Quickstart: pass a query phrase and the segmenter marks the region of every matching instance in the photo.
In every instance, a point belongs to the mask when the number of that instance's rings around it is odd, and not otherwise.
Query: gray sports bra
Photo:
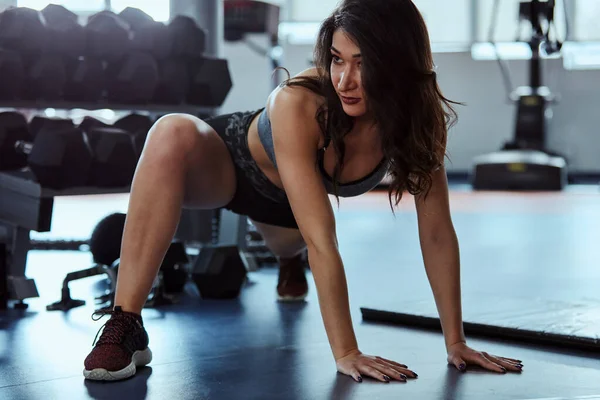
[[[389,165],[385,157],[374,170],[366,176],[358,180],[342,184],[338,184],[338,195],[341,197],[353,197],[367,192],[379,185],[387,174]],[[276,168],[277,168],[272,132],[272,127],[265,109],[260,114],[258,122],[258,134],[261,142],[266,152]],[[325,149],[329,145],[330,138],[327,136],[324,148],[319,151],[318,158],[320,171],[322,175],[324,184],[326,189],[329,194],[334,194],[334,189],[333,180],[325,170],[323,162]]]

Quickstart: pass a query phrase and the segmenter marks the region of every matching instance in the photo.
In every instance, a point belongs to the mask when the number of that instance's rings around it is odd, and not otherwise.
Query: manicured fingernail
[[[523,368],[523,365],[520,365],[520,364],[516,366],[516,368],[521,369]]]
[[[405,380],[407,379],[407,376],[403,374],[400,374],[400,377]]]
[[[389,376],[385,375],[383,377],[386,382],[389,382],[391,379]]]
[[[357,382],[362,382],[363,380],[361,376],[359,376],[357,380],[359,381]]]
[[[502,367],[501,368],[503,372],[506,372],[507,371],[506,368]]]
[[[459,368],[461,371],[465,371],[466,367],[467,366],[463,363],[464,364],[460,364]]]
[[[419,377],[417,376],[419,375],[413,372],[415,378]]]

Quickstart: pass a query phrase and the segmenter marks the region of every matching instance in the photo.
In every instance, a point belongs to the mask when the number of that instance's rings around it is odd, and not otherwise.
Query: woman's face
[[[365,115],[367,111],[365,95],[361,81],[361,57],[360,50],[357,46],[346,34],[343,30],[337,29],[333,36],[331,51],[332,59],[330,67],[330,74],[333,86],[337,93],[343,106],[344,112],[351,117],[359,117]]]

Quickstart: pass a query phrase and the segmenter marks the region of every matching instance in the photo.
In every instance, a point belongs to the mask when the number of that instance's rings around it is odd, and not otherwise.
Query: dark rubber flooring
[[[159,309],[145,309],[144,316],[154,355],[153,362],[132,379],[118,383],[85,382],[82,375],[83,361],[103,320],[95,323],[90,317],[94,309],[92,289],[98,286],[94,277],[72,284],[72,297],[86,299],[89,304],[66,313],[45,311],[46,305],[59,299],[61,282],[66,272],[88,267],[91,259],[87,253],[59,252],[31,252],[29,257],[28,276],[35,279],[41,298],[29,300],[30,308],[23,313],[13,310],[0,314],[0,399],[338,399],[600,399],[600,354],[478,338],[468,338],[471,347],[524,361],[523,373],[501,375],[474,369],[462,374],[447,365],[442,336],[438,333],[361,321],[360,306],[379,306],[409,312],[434,310],[434,303],[422,264],[412,200],[407,197],[394,219],[384,194],[376,194],[342,202],[340,210],[336,210],[341,251],[346,265],[354,323],[361,350],[407,364],[420,375],[416,381],[385,384],[369,380],[359,384],[337,373],[322,324],[313,282],[308,300],[305,304],[280,304],[275,301],[276,270],[267,268],[253,273],[240,298],[233,301],[205,301],[197,299],[191,286],[179,304]],[[471,193],[459,187],[452,191],[453,218],[461,247],[464,317],[485,315],[488,321],[514,318],[499,312],[504,301],[524,323],[556,314],[568,329],[592,335],[600,333],[600,245],[600,196],[597,189],[583,187],[556,194]],[[119,196],[57,198],[52,232],[34,237],[85,237],[102,216],[126,206],[126,197]],[[557,328],[558,317],[548,321]]]

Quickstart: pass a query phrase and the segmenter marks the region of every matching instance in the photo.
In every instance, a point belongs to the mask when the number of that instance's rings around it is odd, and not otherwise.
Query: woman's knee
[[[144,153],[151,152],[154,154],[177,159],[182,160],[206,139],[206,134],[202,132],[199,125],[203,122],[195,117],[182,114],[169,114],[158,119],[149,132],[144,148]]]

